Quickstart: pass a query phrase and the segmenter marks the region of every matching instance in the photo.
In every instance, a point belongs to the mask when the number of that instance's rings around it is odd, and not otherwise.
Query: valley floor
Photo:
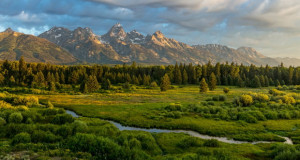
[[[298,90],[285,90],[280,93],[295,98],[296,102],[292,104],[285,104],[269,93],[275,87],[263,88],[259,89],[230,87],[230,92],[226,94],[223,91],[224,86],[218,88],[214,91],[210,91],[206,93],[199,93],[199,86],[193,85],[188,85],[184,86],[175,86],[171,89],[165,92],[161,92],[158,88],[146,88],[141,86],[130,90],[122,90],[120,86],[114,86],[114,90],[106,91],[90,94],[47,92],[43,92],[38,94],[28,93],[22,95],[39,97],[40,103],[47,105],[50,101],[56,108],[62,108],[73,111],[82,117],[74,118],[87,124],[88,129],[82,133],[107,138],[111,140],[122,148],[128,145],[137,147],[143,155],[132,153],[131,157],[125,159],[246,159],[280,159],[281,154],[290,157],[297,155],[300,141],[300,118],[296,115],[300,113],[299,99],[300,95]],[[126,126],[145,128],[157,128],[173,130],[186,130],[195,131],[201,134],[212,136],[226,137],[234,140],[247,142],[268,141],[274,143],[263,143],[253,144],[249,143],[239,144],[232,144],[198,138],[182,133],[153,133],[142,131],[121,131],[112,124],[104,120],[111,120]],[[240,106],[233,103],[242,95],[253,95],[254,93],[269,96],[268,100],[264,101],[255,100],[251,106]],[[61,147],[54,152],[51,148],[45,156],[49,158],[57,156],[60,157],[78,157],[79,150],[71,147],[68,154],[62,154]],[[11,154],[18,154],[23,153],[23,147],[19,146],[16,148],[5,147]],[[4,137],[0,143],[0,150],[3,153],[5,146],[9,146],[11,140]],[[285,140],[282,136],[291,138],[295,145],[284,144]],[[45,109],[38,107],[33,107],[30,110],[41,114]],[[82,132],[75,134],[67,139],[75,137],[80,139]],[[93,157],[95,153],[90,150],[83,150]],[[34,153],[41,154],[41,151],[34,151]],[[134,152],[134,147],[128,147]],[[62,142],[67,145],[70,141]],[[83,159],[90,157],[86,154]],[[34,157],[33,152],[29,156]]]

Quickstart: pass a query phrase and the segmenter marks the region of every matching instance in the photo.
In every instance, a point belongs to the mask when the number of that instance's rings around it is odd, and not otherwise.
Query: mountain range
[[[236,49],[221,45],[214,44],[198,45],[193,46],[183,43],[171,38],[167,38],[162,32],[158,31],[151,35],[144,35],[134,30],[126,33],[120,23],[116,23],[105,35],[97,35],[89,28],[78,28],[73,31],[62,27],[54,27],[38,36],[28,35],[16,32],[10,29],[0,33],[0,59],[18,60],[19,56],[24,56],[25,60],[31,62],[46,62],[58,64],[86,63],[107,64],[116,64],[129,63],[134,61],[138,63],[147,64],[173,64],[177,62],[199,64],[203,64],[209,61],[213,63],[220,62],[233,62],[246,65],[254,64],[257,65],[264,65],[268,64],[272,66],[278,65],[282,62],[287,65],[300,66],[300,59],[290,58],[272,58],[265,56],[254,49],[249,47],[241,47]]]

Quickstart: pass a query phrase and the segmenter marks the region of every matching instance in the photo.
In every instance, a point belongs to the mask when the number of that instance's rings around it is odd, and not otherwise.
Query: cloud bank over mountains
[[[256,48],[266,55],[276,57],[282,57],[287,56],[300,58],[300,48],[298,44],[300,43],[300,1],[296,0],[187,0],[185,1],[179,0],[77,0],[0,0],[0,31],[10,27],[18,31],[36,35],[54,26],[61,26],[73,29],[79,26],[92,28],[98,34],[103,34],[113,24],[120,21],[126,29],[131,30],[135,29],[145,34],[150,34],[160,29],[165,35],[190,44],[201,44],[214,43],[228,45],[233,47],[244,46],[250,46]]]

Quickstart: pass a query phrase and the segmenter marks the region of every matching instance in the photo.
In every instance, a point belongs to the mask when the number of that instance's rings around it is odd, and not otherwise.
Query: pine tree
[[[150,85],[150,81],[151,79],[149,75],[146,76],[144,73],[143,78],[143,85],[147,86]]]
[[[134,75],[132,78],[132,84],[139,85],[139,81],[137,77]]]
[[[265,79],[263,75],[259,76],[259,77],[261,85],[261,87],[263,87],[267,84],[265,84]]]
[[[240,76],[238,77],[237,86],[241,87],[245,87],[245,83]]]
[[[99,88],[99,84],[97,80],[96,76],[94,76],[90,75],[86,81],[87,88],[88,92],[94,92],[98,90]]]
[[[183,71],[182,78],[182,82],[183,84],[187,84],[188,82],[188,75],[185,69]]]
[[[127,73],[126,72],[125,78],[125,82],[131,82],[131,80],[132,80],[130,75]]]
[[[88,89],[87,85],[85,81],[83,81],[80,86],[80,91],[83,93],[88,93]]]
[[[23,56],[22,55],[19,61],[19,83],[24,83],[26,77],[24,76],[26,76],[27,66]]]
[[[139,83],[137,84],[142,84],[143,83],[143,79],[139,73],[138,79]]]
[[[9,80],[9,82],[10,86],[16,85],[15,84],[15,79],[12,75]]]
[[[70,76],[68,82],[69,80],[69,83],[73,84],[77,84],[79,79],[79,75],[78,72],[74,71],[73,71]]]
[[[58,72],[55,72],[55,82],[60,82],[60,78]]]
[[[169,89],[171,84],[168,74],[166,74],[162,77],[160,87],[161,91],[165,91]]]
[[[265,78],[265,86],[268,87],[269,87],[270,84],[269,79],[266,75],[264,78]]]
[[[3,74],[0,73],[0,85],[3,85],[5,80],[5,76],[4,78]]]
[[[275,86],[277,87],[281,85],[278,79],[275,81]]]
[[[288,80],[288,84],[291,85],[293,84],[294,68],[290,66],[289,69]]]
[[[65,84],[65,76],[63,72],[61,72],[60,75],[60,82],[61,84]]]
[[[255,88],[260,88],[261,87],[261,83],[259,77],[257,76],[256,75],[252,81],[252,87]]]
[[[181,83],[182,85],[182,75],[179,67],[177,63],[176,63],[174,71],[174,81],[175,83],[180,85]]]
[[[105,90],[109,90],[111,87],[111,83],[109,79],[107,77],[102,84],[101,87],[101,88]]]
[[[212,91],[216,89],[217,81],[216,77],[214,73],[215,72],[212,72],[209,78],[209,89]]]
[[[34,78],[34,81],[37,85],[39,87],[44,87],[45,85],[45,80],[44,75],[40,70]]]
[[[200,80],[200,92],[203,93],[208,91],[208,84],[206,82],[205,78],[202,78],[201,82]]]
[[[53,80],[50,72],[48,72],[46,79],[46,80],[48,83],[53,82]]]
[[[286,85],[285,81],[283,79],[280,84],[282,85]]]
[[[48,90],[51,91],[55,91],[56,89],[55,83],[53,82],[49,82],[49,83],[48,87],[49,86]]]

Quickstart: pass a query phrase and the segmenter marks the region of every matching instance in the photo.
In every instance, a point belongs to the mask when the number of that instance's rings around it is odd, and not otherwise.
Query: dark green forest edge
[[[90,66],[86,65],[66,66],[41,63],[26,63],[22,57],[19,61],[13,62],[5,61],[0,64],[0,159],[56,159],[70,159],[143,160],[147,159],[182,160],[214,159],[218,160],[243,159],[260,159],[295,160],[300,158],[300,67],[285,67],[281,65],[276,67],[264,66],[247,66],[235,64],[213,64],[209,62],[204,65],[180,64],[164,66],[140,66],[136,64],[111,66],[97,65]],[[113,120],[125,125],[147,128],[180,129],[192,130],[206,135],[227,137],[231,139],[251,142],[260,141],[269,141],[274,143],[242,144],[231,144],[220,142],[216,140],[206,140],[194,137],[181,133],[152,133],[141,131],[121,131],[113,125],[103,119]],[[72,110],[84,117],[75,118],[65,112],[65,109]],[[285,144],[282,136],[291,138],[293,145]]]

